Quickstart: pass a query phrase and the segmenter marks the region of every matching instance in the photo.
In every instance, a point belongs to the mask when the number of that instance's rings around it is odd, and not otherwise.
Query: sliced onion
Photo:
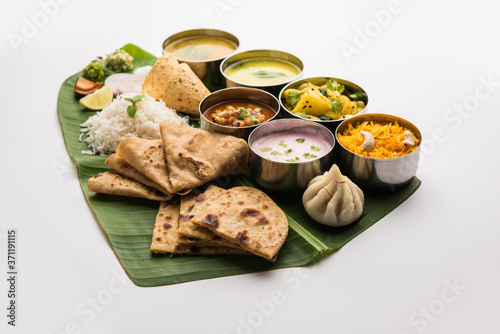
[[[111,87],[115,96],[121,94],[127,93],[131,93],[142,94],[142,86],[145,79],[145,75],[138,74],[120,73],[110,75],[105,81],[105,84]]]

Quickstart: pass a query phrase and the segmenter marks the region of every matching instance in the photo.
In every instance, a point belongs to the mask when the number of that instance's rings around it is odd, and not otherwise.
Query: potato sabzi
[[[363,97],[360,93],[347,94],[345,86],[334,81],[329,81],[319,87],[309,82],[302,84],[296,89],[288,89],[284,91],[283,96],[286,107],[294,114],[301,117],[313,120],[322,121],[344,119],[357,114],[365,108],[365,104],[362,99]]]

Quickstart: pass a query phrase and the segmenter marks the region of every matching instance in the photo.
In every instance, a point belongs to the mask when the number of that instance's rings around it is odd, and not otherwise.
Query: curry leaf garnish
[[[134,118],[136,114],[137,110],[137,106],[136,105],[132,105],[127,107],[127,113],[129,117]]]
[[[335,90],[335,87],[330,80],[328,80],[326,86],[327,84],[327,89],[331,90]]]
[[[242,119],[246,119],[249,113],[249,111],[248,110],[244,108],[240,108],[240,112],[239,114]]]
[[[327,82],[327,89],[331,90],[335,90],[339,92],[339,93],[343,93],[345,89],[345,86],[336,82],[336,81],[331,82],[329,79]]]
[[[290,108],[293,109],[294,109],[301,95],[305,93],[303,92],[298,92],[290,91],[292,92],[288,92],[286,96],[286,101],[290,104]]]
[[[341,102],[339,100],[335,100],[335,99],[330,102],[331,103],[333,112],[337,113],[337,114],[341,115]]]
[[[260,70],[261,71],[254,72],[253,75],[254,76],[258,78],[277,78],[281,77],[286,76],[285,74],[278,72],[274,72],[270,71]]]
[[[137,110],[137,103],[141,101],[141,100],[145,97],[141,95],[137,95],[132,98],[124,98],[124,100],[131,103],[131,105],[127,106],[127,113],[129,117],[134,118],[136,114]]]
[[[325,97],[329,98],[328,97],[327,89],[319,88],[320,93]]]
[[[259,121],[258,117],[252,114],[251,113],[250,117],[254,124],[258,123]]]
[[[136,96],[132,98],[133,103],[137,103],[141,101],[144,97],[145,96],[140,95],[136,95]]]
[[[305,153],[303,154],[304,158],[308,159],[312,159],[317,158],[317,156],[313,154],[307,153]]]
[[[269,154],[277,156],[278,155],[289,155],[292,151],[292,149],[288,149],[283,153],[278,152],[280,151],[273,151]]]
[[[337,87],[337,90],[339,93],[343,93],[345,89],[345,86],[341,84]]]

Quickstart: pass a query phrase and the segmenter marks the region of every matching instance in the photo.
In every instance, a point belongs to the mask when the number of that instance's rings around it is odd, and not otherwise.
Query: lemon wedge
[[[88,95],[87,95],[79,100],[80,104],[87,108],[91,110],[101,110],[108,105],[112,101],[113,97],[113,92],[111,86],[104,85],[103,87]]]

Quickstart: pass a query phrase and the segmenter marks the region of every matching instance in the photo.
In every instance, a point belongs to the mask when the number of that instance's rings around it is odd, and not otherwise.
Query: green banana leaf
[[[422,182],[415,176],[407,186],[394,192],[382,195],[378,194],[365,193],[365,203],[364,212],[357,222],[342,228],[323,226],[311,220],[303,208],[300,195],[293,199],[270,194],[272,198],[286,213],[290,226],[289,235],[274,264],[255,256],[227,255],[201,256],[170,256],[153,254],[149,249],[156,215],[159,207],[158,202],[133,198],[97,194],[87,191],[87,181],[91,176],[109,169],[104,163],[107,156],[96,156],[82,155],[80,151],[88,149],[84,141],[80,141],[80,124],[96,113],[83,108],[79,103],[73,92],[76,80],[81,71],[65,80],[59,92],[57,109],[66,146],[70,155],[76,166],[83,192],[94,215],[104,231],[115,254],[131,280],[138,286],[159,286],[212,278],[308,265],[333,253],[392,211],[414,193]],[[134,45],[128,44],[122,48],[134,57],[134,68],[154,64],[157,58]],[[257,187],[249,174],[243,174],[224,181],[227,187],[242,185]]]

